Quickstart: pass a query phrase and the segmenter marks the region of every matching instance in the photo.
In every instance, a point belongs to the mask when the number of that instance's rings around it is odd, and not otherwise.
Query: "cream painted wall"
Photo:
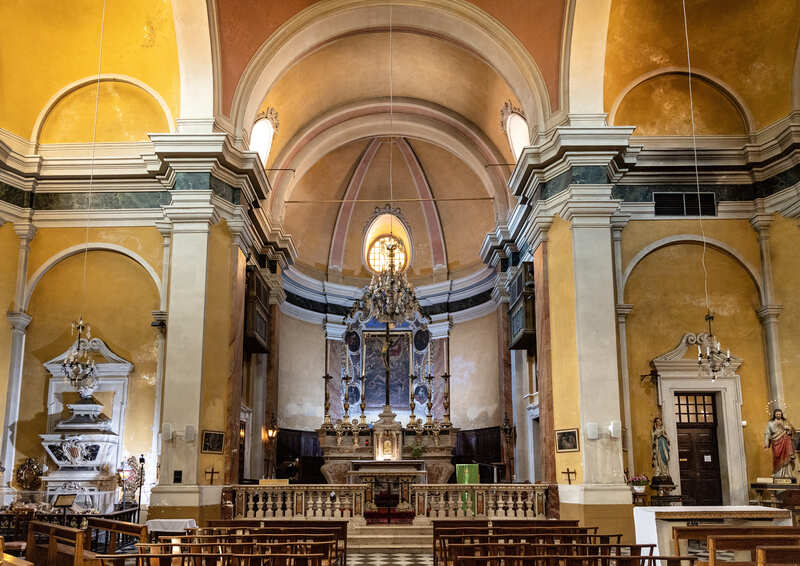
[[[284,314],[280,318],[278,400],[278,426],[284,429],[315,431],[322,423],[324,412],[324,392],[322,376],[324,372],[324,362],[323,355],[325,344],[324,332],[321,325],[308,323]]]
[[[497,314],[494,312],[483,317],[453,325],[451,332],[451,419],[455,427],[462,429],[472,429],[499,426],[501,422],[501,406],[499,396],[498,359]]]

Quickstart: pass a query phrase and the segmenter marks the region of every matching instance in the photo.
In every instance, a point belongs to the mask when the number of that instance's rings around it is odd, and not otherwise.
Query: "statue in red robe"
[[[773,478],[794,478],[794,468],[795,452],[792,440],[792,436],[796,430],[784,416],[782,410],[776,409],[767,425],[765,432],[765,448],[771,448],[773,457]]]

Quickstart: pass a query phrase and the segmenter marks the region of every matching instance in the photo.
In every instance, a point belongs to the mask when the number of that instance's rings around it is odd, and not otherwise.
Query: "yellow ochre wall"
[[[72,82],[97,76],[102,0],[76,0],[68,2],[55,2],[43,0],[8,0],[0,3],[0,127],[26,139],[30,138],[37,117],[51,97]],[[130,0],[123,2],[108,2],[106,8],[102,64],[102,73],[123,74],[144,82],[162,96],[174,117],[179,116],[180,79],[176,38],[170,0]],[[101,108],[116,105],[114,96],[103,96],[100,101]],[[85,119],[91,124],[93,113],[93,104]],[[143,115],[138,117],[146,121],[150,116]]]
[[[159,307],[158,292],[153,281],[140,265],[120,254],[107,251],[93,251],[88,254],[90,268],[86,286],[88,299],[83,310],[85,319],[91,324],[93,336],[102,338],[111,350],[134,364],[134,369],[129,378],[123,449],[127,454],[149,453],[152,448],[152,423],[157,361],[156,330],[150,326],[151,312]],[[38,435],[46,431],[46,401],[49,376],[42,364],[66,350],[74,339],[70,333],[70,323],[80,315],[83,293],[83,253],[66,259],[56,265],[42,278],[33,295],[28,311],[32,318],[27,334],[16,458],[17,463],[26,457],[41,457],[43,453]],[[105,412],[110,415],[111,406],[107,404]],[[109,395],[100,401],[110,401]]]
[[[795,426],[800,426],[800,347],[800,297],[797,292],[800,287],[800,232],[797,219],[793,219],[777,216],[771,230],[771,255],[774,279],[775,302],[783,306],[783,311],[778,321],[780,340],[781,367],[787,415]]]
[[[229,342],[231,314],[232,256],[232,237],[225,221],[210,227],[208,244],[208,267],[206,295],[205,329],[203,359],[202,402],[200,414],[200,435],[202,430],[225,431],[227,414],[226,403],[228,396],[231,353],[231,346]],[[212,467],[221,472],[225,469],[224,455],[199,453],[198,458],[198,484],[208,484],[208,479],[203,472]],[[226,441],[238,443],[238,438],[226,438]]]
[[[624,301],[634,307],[627,320],[628,362],[630,385],[633,441],[635,469],[629,472],[652,475],[650,437],[652,419],[658,414],[657,387],[649,382],[642,383],[639,375],[649,372],[651,359],[674,349],[684,333],[705,331],[704,315],[706,309],[703,289],[702,246],[684,243],[661,248],[646,256],[633,270],[625,288]],[[743,429],[748,476],[751,481],[770,472],[769,454],[763,447],[763,428],[767,418],[768,379],[764,356],[762,328],[755,311],[760,304],[756,285],[740,262],[710,245],[706,252],[711,308],[715,315],[714,332],[725,347],[744,361],[740,369],[743,402],[742,417],[749,424]],[[623,266],[627,266],[633,256],[647,244],[671,235],[699,233],[697,220],[671,221],[632,221],[623,232]],[[704,220],[706,236],[722,241],[735,250],[760,273],[759,253],[756,233],[747,220]],[[668,400],[663,410],[673,410]]]
[[[580,412],[576,333],[576,322],[572,242],[572,235],[569,223],[556,216],[548,233],[548,281],[550,308],[550,326],[552,373],[554,429],[580,428]],[[577,472],[577,476],[573,479],[573,483],[582,483],[582,473],[581,452],[555,453],[555,467],[558,472],[568,468]],[[557,482],[567,483],[566,478],[557,473]],[[579,430],[580,443],[582,448],[583,439]]]
[[[156,331],[150,326],[151,312],[159,307],[158,289],[149,274],[134,260],[112,251],[90,251],[88,255],[85,318],[91,325],[94,336],[101,337],[113,351],[134,364],[134,371],[130,376],[123,449],[128,454],[150,453],[152,447],[152,423],[157,354]],[[29,456],[41,457],[43,453],[38,435],[46,430],[46,400],[49,375],[41,364],[65,351],[74,339],[70,334],[70,325],[79,315],[84,302],[83,281],[84,254],[80,253],[55,264],[41,279],[34,292],[28,308],[32,321],[28,328],[25,353],[16,462]],[[119,244],[140,255],[149,264],[160,272],[161,236],[154,227],[90,228],[88,241]],[[28,269],[28,279],[40,267],[63,249],[86,241],[86,230],[82,228],[40,228],[32,241]],[[15,236],[10,224],[0,228],[0,261],[16,261],[16,254],[7,255],[12,245],[8,233]],[[9,293],[6,301],[6,270],[0,276],[0,295],[9,307],[13,294],[13,283],[8,283]],[[4,364],[2,404],[5,400],[8,360],[7,348],[0,351],[0,362]],[[107,404],[105,413],[110,414],[110,394],[99,394],[98,399]]]

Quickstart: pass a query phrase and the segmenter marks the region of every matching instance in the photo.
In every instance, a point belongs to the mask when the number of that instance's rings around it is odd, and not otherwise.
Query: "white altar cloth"
[[[184,534],[186,529],[194,528],[198,527],[194,519],[153,519],[146,522],[149,532],[170,533],[177,533]]]
[[[763,525],[792,526],[791,511],[761,506],[663,506],[661,507],[634,507],[634,519],[637,544],[656,544],[655,555],[675,555],[672,540],[672,528],[676,526],[685,526],[689,523],[701,523],[705,520],[724,520],[724,524],[734,526]]]

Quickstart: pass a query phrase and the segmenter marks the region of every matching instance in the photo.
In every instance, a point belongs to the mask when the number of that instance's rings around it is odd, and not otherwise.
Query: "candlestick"
[[[343,402],[344,413],[343,422],[349,424],[349,383],[352,378],[349,374],[345,374],[343,380],[345,385],[344,404]]]
[[[441,424],[442,428],[448,428],[452,426],[450,419],[450,388],[449,384],[450,376],[447,372],[441,376],[444,381],[444,389],[443,404],[444,412],[442,422]]]
[[[360,408],[361,410],[359,426],[361,428],[367,428],[368,426],[366,420],[365,410],[366,406],[365,397],[365,375],[362,369],[361,382],[361,397]],[[362,361],[362,368],[363,366],[363,359]]]
[[[323,376],[325,391],[324,390],[325,398],[325,410],[324,419],[322,427],[324,430],[328,430],[332,428],[332,424],[329,411],[330,411],[330,394],[328,388],[328,381],[333,378],[327,373]]]
[[[450,366],[449,343],[449,337],[448,337],[444,339],[445,355],[446,365],[446,369],[445,373],[449,375],[450,373]]]
[[[425,426],[429,427],[433,425],[432,412],[432,388],[431,383],[432,379],[432,375],[428,374],[425,379],[426,379],[428,383],[427,388],[428,398],[426,406],[427,406],[426,421]]]
[[[409,375],[409,404],[410,412],[409,423],[409,427],[413,427],[416,420],[415,413],[415,401],[413,388],[413,384],[415,377],[414,375]]]

